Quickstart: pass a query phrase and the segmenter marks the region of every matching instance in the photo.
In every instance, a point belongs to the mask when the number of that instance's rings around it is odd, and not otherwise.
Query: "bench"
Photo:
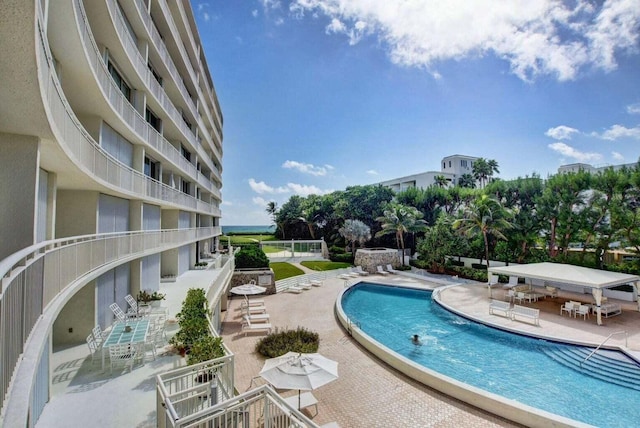
[[[492,300],[489,307],[489,314],[494,314],[494,312],[497,312],[501,314],[506,317],[509,317],[511,311],[510,302],[505,302],[497,300]]]
[[[313,406],[315,407],[315,417],[318,413],[318,406],[317,408],[318,401],[314,395],[310,392],[304,392],[299,395],[295,395],[290,397],[284,398],[284,401],[290,406],[296,409],[301,410]]]
[[[514,305],[514,306],[511,312],[511,320],[517,320],[516,317],[520,317],[529,320],[533,320],[535,325],[539,325],[539,316],[540,310],[523,306],[518,305]]]
[[[601,309],[601,315],[607,318],[610,316],[620,315],[622,312],[621,307],[619,304],[615,303],[606,303],[601,306],[600,311]]]

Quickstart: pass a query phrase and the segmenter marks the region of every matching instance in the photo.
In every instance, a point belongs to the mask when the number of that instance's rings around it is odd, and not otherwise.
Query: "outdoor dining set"
[[[165,325],[167,317],[166,308],[153,308],[148,305],[140,305],[131,295],[127,295],[125,299],[128,306],[126,313],[117,303],[110,304],[110,308],[114,315],[115,320],[109,328],[103,330],[99,324],[94,327],[91,333],[87,336],[86,340],[93,362],[99,358],[103,371],[108,361],[111,374],[116,367],[128,368],[130,372],[137,361],[144,365],[146,357],[155,360],[157,355],[156,349],[163,346],[166,342]]]

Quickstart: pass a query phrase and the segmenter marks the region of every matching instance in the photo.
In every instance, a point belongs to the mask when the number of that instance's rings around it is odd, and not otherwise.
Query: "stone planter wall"
[[[377,266],[381,266],[386,269],[386,265],[390,264],[395,268],[401,265],[400,253],[397,249],[380,248],[378,249],[357,249],[354,262],[355,266],[361,266],[363,270],[373,274],[377,272]]]
[[[274,294],[276,293],[274,272],[268,268],[264,269],[243,269],[234,271],[234,273],[229,286],[229,289],[239,285],[248,284],[252,279],[259,286],[268,288],[264,294]]]

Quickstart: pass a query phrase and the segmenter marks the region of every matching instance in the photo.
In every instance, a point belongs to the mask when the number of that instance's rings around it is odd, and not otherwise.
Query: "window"
[[[466,168],[467,166],[467,160],[462,160],[460,161],[461,167]]]
[[[182,181],[182,192],[186,194],[190,194],[189,191],[190,187],[190,183],[186,181]]]
[[[181,152],[184,158],[191,162],[191,154],[182,144],[181,146]]]
[[[121,75],[110,60],[108,63],[108,70],[112,78],[116,85],[120,90],[127,100],[131,101],[131,89],[129,85],[125,81]]]
[[[145,156],[144,165],[144,173],[145,175],[154,179],[158,180],[159,176],[159,170],[158,163],[148,157]]]
[[[446,162],[443,162],[443,164],[442,168],[445,169],[446,169]]]
[[[192,127],[192,126],[191,122],[186,118],[184,114],[182,114],[182,118],[183,120],[190,130],[194,129]]]
[[[160,85],[161,86],[162,86],[163,80],[162,78],[157,72],[151,64],[152,63],[148,63],[148,68],[151,72],[153,76]]]
[[[155,129],[159,132],[161,132],[161,120],[147,107],[145,111],[145,120]]]
[[[452,164],[450,160],[448,163],[449,164],[449,168],[451,168]]]

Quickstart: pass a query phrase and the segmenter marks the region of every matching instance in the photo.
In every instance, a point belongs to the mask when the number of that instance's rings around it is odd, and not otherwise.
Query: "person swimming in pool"
[[[411,340],[414,345],[419,345],[423,344],[421,342],[418,334],[414,334]]]

